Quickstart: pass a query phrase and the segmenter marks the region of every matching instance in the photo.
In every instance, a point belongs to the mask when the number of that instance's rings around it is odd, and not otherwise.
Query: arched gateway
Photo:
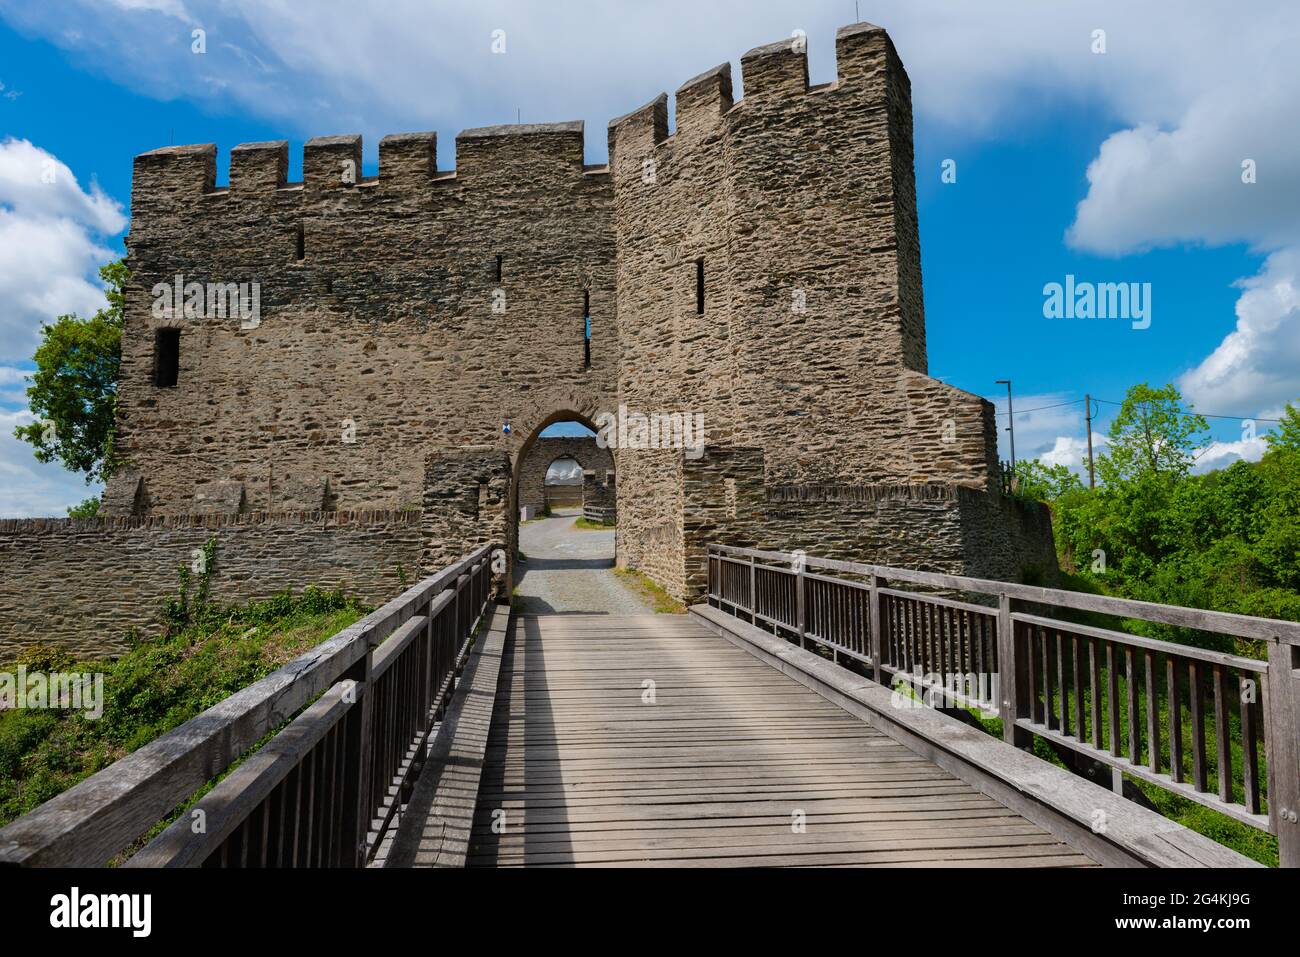
[[[136,157],[119,404],[119,448],[129,464],[108,485],[104,510],[116,516],[422,508],[426,562],[495,535],[514,543],[522,464],[541,429],[559,419],[615,423],[619,564],[640,568],[680,598],[699,592],[705,537],[1015,579],[1025,561],[1051,564],[1050,534],[1041,515],[1004,500],[998,490],[995,419],[990,403],[927,376],[909,80],[885,30],[862,23],[838,31],[836,81],[810,89],[803,46],[786,41],[749,51],[741,60],[745,97],[734,102],[729,63],[690,80],[676,92],[676,132],[669,137],[666,95],[610,123],[608,166],[585,166],[582,123],[499,126],[459,134],[454,173],[436,169],[434,133],[391,135],[380,141],[378,177],[361,178],[361,137],[331,136],[306,142],[301,183],[288,183],[285,142],[243,144],[232,149],[229,187],[215,188],[216,146],[172,146]],[[257,284],[257,310],[209,309],[232,284]]]

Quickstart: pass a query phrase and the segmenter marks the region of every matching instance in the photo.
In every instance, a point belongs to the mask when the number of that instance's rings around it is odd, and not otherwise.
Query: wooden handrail
[[[45,866],[103,866],[242,756],[260,739],[295,716],[304,706],[342,680],[368,680],[374,650],[405,623],[425,612],[445,589],[452,587],[469,570],[475,571],[476,592],[486,602],[488,557],[496,546],[488,544],[417,583],[369,615],[284,666],[140,748],[0,829],[0,865]]]
[[[940,573],[821,558],[800,556],[807,566],[865,576],[876,576],[892,580],[993,596],[1006,595],[1012,599],[1145,620],[1222,634],[1264,640],[1277,640],[1300,647],[1300,623],[1169,605]],[[793,553],[709,544],[710,552],[790,563],[797,558]]]
[[[1300,623],[1296,623],[790,553],[711,544],[707,548],[708,603],[805,647],[810,642],[828,650],[834,660],[853,659],[880,683],[904,682],[929,702],[998,712],[1006,741],[1025,748],[1035,736],[1113,768],[1116,789],[1126,773],[1278,836],[1282,866],[1300,866]],[[1262,641],[1267,661],[1061,620],[1018,608],[1025,602],[1140,619]],[[996,598],[996,605],[974,604],[924,592],[882,586],[888,580]],[[1184,737],[1190,735],[1192,781],[1184,781]],[[1265,744],[1265,788],[1260,788],[1258,744]],[[827,570],[859,576],[861,580],[838,579]],[[979,690],[970,695],[969,676],[979,678]]]

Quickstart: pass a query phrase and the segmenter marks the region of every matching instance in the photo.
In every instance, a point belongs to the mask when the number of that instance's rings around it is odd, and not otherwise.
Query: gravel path
[[[571,613],[599,613],[615,615],[653,614],[653,610],[614,575],[614,531],[583,531],[574,526],[580,512],[567,510],[552,517],[520,526],[519,544],[527,560],[516,565],[517,596],[523,598],[524,614]]]

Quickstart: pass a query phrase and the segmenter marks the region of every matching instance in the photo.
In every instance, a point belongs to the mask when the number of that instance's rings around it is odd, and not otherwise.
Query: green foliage
[[[1014,494],[1037,501],[1050,502],[1070,492],[1083,488],[1081,481],[1069,468],[1063,465],[1047,465],[1037,460],[1019,460],[1014,465]]]
[[[141,642],[115,661],[77,661],[51,648],[29,649],[19,660],[28,670],[103,673],[103,714],[97,721],[69,711],[18,709],[0,711],[0,826],[29,810],[262,677],[361,618],[367,609],[340,592],[309,588],[296,596],[286,591],[266,600],[222,609],[207,603],[200,622]]]
[[[209,604],[210,582],[215,569],[216,537],[212,535],[190,561],[181,563],[178,567],[179,586],[177,595],[163,601],[162,617],[164,626],[169,632],[181,630],[211,617],[214,610]],[[218,618],[221,613],[215,609]]]
[[[41,326],[42,340],[33,358],[37,366],[27,391],[29,407],[38,420],[16,428],[14,436],[32,445],[37,459],[42,462],[60,461],[68,470],[84,473],[87,482],[106,479],[119,464],[114,447],[115,413],[120,356],[125,284],[130,277],[123,260],[102,266],[99,273],[106,286],[108,306],[86,320],[69,313]]]
[[[1054,528],[1062,566],[1078,580],[1103,592],[1137,599],[1289,620],[1300,620],[1300,430],[1300,417],[1288,406],[1289,431],[1282,428],[1259,463],[1239,461],[1224,469],[1200,475],[1190,474],[1196,430],[1203,424],[1198,417],[1178,416],[1178,395],[1172,387],[1154,391],[1142,384],[1130,390],[1117,424],[1103,484],[1096,491],[1068,490],[1052,501]],[[1255,655],[1261,654],[1254,642],[1234,642],[1157,626],[1131,626],[1145,634]]]
[[[1148,476],[1185,476],[1193,461],[1193,450],[1203,444],[1209,426],[1204,417],[1185,412],[1179,391],[1171,384],[1158,390],[1143,382],[1130,388],[1108,432],[1108,451],[1098,458],[1098,472],[1105,483],[1113,484]]]
[[[70,518],[92,518],[98,515],[100,506],[100,499],[97,497],[91,497],[84,500],[80,503],[67,509],[67,513]]]
[[[1276,450],[1289,449],[1293,451],[1300,451],[1300,399],[1287,405],[1280,422],[1275,431],[1266,433],[1264,437],[1270,448]]]

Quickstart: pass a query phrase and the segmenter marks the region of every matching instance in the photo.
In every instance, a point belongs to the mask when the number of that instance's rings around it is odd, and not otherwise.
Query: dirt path
[[[517,595],[524,600],[524,614],[569,613],[575,612],[632,615],[654,613],[652,609],[614,575],[614,531],[583,531],[574,526],[579,512],[567,511],[552,517],[522,525],[520,529],[520,548],[527,558],[516,569]]]

